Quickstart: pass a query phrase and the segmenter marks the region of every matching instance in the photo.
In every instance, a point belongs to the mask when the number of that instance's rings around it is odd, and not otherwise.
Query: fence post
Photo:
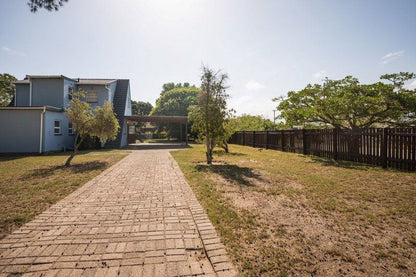
[[[253,143],[252,147],[255,147],[255,135],[256,131],[253,131],[253,134],[252,145]]]
[[[338,159],[338,140],[339,128],[335,128],[334,130],[333,128],[333,159],[336,160]]]
[[[281,133],[281,141],[282,151],[284,151],[285,144],[284,135],[284,130],[282,130]]]
[[[306,130],[304,129],[302,129],[302,143],[303,151],[303,155],[307,155],[307,145],[306,134]]]
[[[268,148],[268,139],[269,131],[266,131],[266,144],[265,147],[267,151]]]
[[[245,147],[245,131],[243,131],[242,134],[243,136],[242,143]]]
[[[388,128],[383,128],[382,131],[382,137],[381,154],[381,164],[383,168],[387,168],[387,148],[388,144],[387,140],[388,132]]]

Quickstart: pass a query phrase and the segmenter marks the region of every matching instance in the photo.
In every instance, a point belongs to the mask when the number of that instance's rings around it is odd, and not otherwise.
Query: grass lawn
[[[416,273],[416,174],[389,170],[346,162],[336,162],[326,159],[270,150],[262,150],[244,146],[230,145],[231,153],[227,154],[219,150],[214,154],[214,164],[208,167],[204,161],[204,149],[202,145],[194,145],[190,149],[178,151],[172,153],[225,244],[234,262],[243,274],[249,276],[285,276],[289,275],[304,276],[410,276]]]
[[[43,156],[0,156],[0,238],[27,222],[50,206],[66,196],[113,164],[127,155],[128,151],[118,150],[99,150],[97,151],[83,151],[73,159],[71,167],[65,168],[63,165],[69,154],[65,153],[51,154]]]

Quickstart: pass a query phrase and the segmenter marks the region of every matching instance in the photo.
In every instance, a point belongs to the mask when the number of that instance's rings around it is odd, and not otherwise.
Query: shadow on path
[[[181,149],[190,148],[190,146],[185,144],[186,143],[140,143],[136,144],[129,144],[127,147],[127,149],[132,150],[149,150],[168,149]]]

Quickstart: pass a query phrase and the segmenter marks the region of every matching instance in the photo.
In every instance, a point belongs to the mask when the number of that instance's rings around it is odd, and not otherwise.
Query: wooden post
[[[381,164],[383,168],[387,168],[387,148],[388,144],[387,139],[389,131],[389,129],[387,128],[383,128],[382,131],[382,137],[381,144],[382,142],[381,149]]]
[[[284,151],[285,144],[284,137],[284,130],[282,130],[281,133],[281,143],[282,151]]]
[[[265,148],[268,149],[268,139],[269,131],[266,131],[266,143]]]
[[[333,159],[336,160],[338,159],[338,136],[339,130],[340,129],[337,128],[333,129]]]
[[[304,129],[302,129],[302,137],[303,155],[307,155],[307,145],[306,134],[306,130]]]
[[[186,120],[185,127],[185,140],[187,146],[188,144],[188,137],[187,126],[187,122]]]
[[[242,132],[243,136],[243,144],[245,147],[245,131]]]
[[[252,142],[253,145],[251,146],[255,147],[255,135],[256,131],[253,131],[253,135]]]

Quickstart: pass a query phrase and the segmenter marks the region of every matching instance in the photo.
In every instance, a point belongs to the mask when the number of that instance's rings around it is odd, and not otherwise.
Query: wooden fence
[[[312,155],[347,161],[363,163],[409,171],[416,171],[416,128],[370,128],[356,131],[337,129],[317,129],[262,131],[248,131],[236,132],[230,139],[230,143],[268,149],[273,149],[288,152],[300,153],[306,155]]]

